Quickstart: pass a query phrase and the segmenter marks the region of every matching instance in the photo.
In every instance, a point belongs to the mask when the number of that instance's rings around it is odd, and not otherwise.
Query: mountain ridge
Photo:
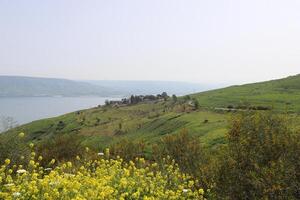
[[[0,76],[0,97],[20,97],[59,96],[90,96],[113,97],[125,97],[133,94],[137,95],[154,94],[152,95],[160,94],[163,92],[167,92],[170,94],[182,95],[194,92],[199,92],[205,90],[205,88],[211,88],[214,86],[202,86],[201,84],[175,81],[138,81],[106,80],[73,80],[57,78],[27,77],[29,76]]]
[[[118,92],[113,90],[112,88],[108,88],[94,85],[83,82],[80,82],[66,79],[52,78],[27,77],[20,76],[0,76],[0,97],[24,97],[31,96],[35,97],[44,96],[80,96],[91,95],[107,97],[108,96],[113,96],[118,94]]]

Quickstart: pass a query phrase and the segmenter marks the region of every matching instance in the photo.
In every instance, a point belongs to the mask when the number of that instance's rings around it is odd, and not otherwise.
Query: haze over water
[[[107,97],[108,98],[98,97],[20,97],[16,98],[12,97],[8,97],[6,98],[0,98],[0,116],[9,116],[14,118],[19,124],[23,124],[40,119],[53,117],[79,110],[88,108],[95,107],[104,103],[106,99],[114,99]]]

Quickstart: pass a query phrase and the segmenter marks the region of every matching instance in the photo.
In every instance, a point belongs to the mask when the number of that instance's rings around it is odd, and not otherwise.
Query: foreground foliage
[[[11,165],[9,158],[5,160],[5,164],[0,167],[0,199],[95,199],[190,199],[204,199],[204,190],[195,188],[195,182],[188,176],[180,172],[174,161],[169,163],[165,160],[165,165],[159,169],[156,163],[149,164],[142,158],[126,163],[121,159],[108,159],[108,152],[104,155],[100,154],[100,159],[82,161],[78,155],[76,163],[67,162],[52,168],[46,168],[40,167],[39,162],[43,157],[39,157],[34,161],[35,153],[33,152],[28,166],[25,170],[22,166]],[[50,166],[55,164],[54,158],[49,164]]]
[[[228,148],[224,151],[223,158],[218,167],[219,168],[216,181],[216,193],[223,199],[300,199],[300,139],[299,135],[290,130],[287,126],[286,118],[281,116],[275,115],[268,113],[258,113],[254,114],[248,113],[235,116],[232,121],[231,129],[228,134]]]
[[[110,147],[110,152],[98,153],[99,149],[90,149],[79,144],[76,138],[62,135],[45,143],[38,143],[33,149],[33,144],[28,145],[23,132],[19,134],[20,140],[10,140],[9,146],[2,146],[1,155],[4,161],[7,154],[11,160],[6,160],[4,165],[0,169],[0,199],[238,199],[300,199],[300,138],[298,129],[290,126],[289,122],[291,118],[286,115],[277,114],[267,111],[261,112],[241,112],[233,115],[226,139],[226,144],[213,149],[204,146],[199,139],[184,129],[178,134],[166,134],[154,145],[150,148],[145,148],[147,141],[141,140],[121,140]],[[43,157],[35,156],[35,152]]]

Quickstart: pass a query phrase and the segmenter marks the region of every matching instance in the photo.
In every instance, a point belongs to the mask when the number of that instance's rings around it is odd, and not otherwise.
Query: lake
[[[17,124],[23,124],[40,119],[53,117],[79,110],[98,106],[104,104],[106,99],[112,100],[116,100],[116,98],[106,97],[105,98],[101,97],[11,97],[0,98],[0,116],[9,116],[13,118],[19,123]]]

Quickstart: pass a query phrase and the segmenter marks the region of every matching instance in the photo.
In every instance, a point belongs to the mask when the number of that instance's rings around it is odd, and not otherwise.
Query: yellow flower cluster
[[[121,158],[113,159],[105,159],[102,157],[96,160],[83,161],[78,157],[74,163],[67,162],[54,167],[55,159],[48,163],[53,167],[44,168],[40,166],[38,161],[43,160],[40,156],[35,160],[36,154],[32,153],[30,162],[25,170],[22,165],[12,165],[9,159],[5,160],[0,169],[0,199],[43,199],[47,200],[58,199],[70,200],[69,199],[79,200],[84,199],[106,199],[116,199],[120,200],[131,199],[151,200],[162,199],[168,200],[171,199],[204,199],[204,190],[195,188],[195,182],[188,176],[180,172],[177,166],[173,163],[164,165],[160,167],[155,163],[148,163],[142,158],[137,159],[128,163],[124,162]],[[106,154],[110,153],[107,150]]]

